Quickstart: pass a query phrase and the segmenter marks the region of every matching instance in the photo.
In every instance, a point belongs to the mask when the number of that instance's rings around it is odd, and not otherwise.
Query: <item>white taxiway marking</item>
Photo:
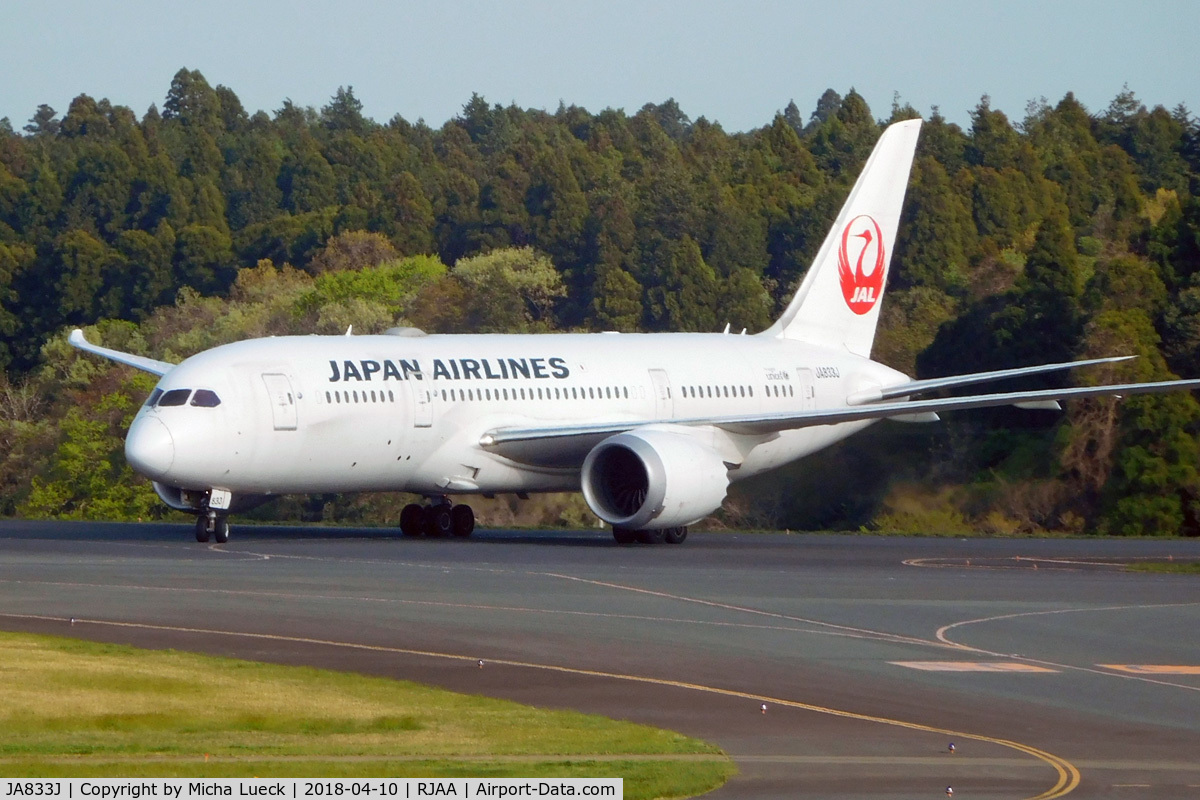
[[[1030,664],[1017,662],[928,661],[891,661],[890,664],[925,671],[957,672],[1056,673],[1060,670]]]

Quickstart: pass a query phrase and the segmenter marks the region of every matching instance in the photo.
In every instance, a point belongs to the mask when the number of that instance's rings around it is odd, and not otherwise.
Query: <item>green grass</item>
[[[475,777],[624,777],[627,798],[682,797],[702,793],[722,784],[736,769],[716,747],[670,731],[573,712],[537,709],[502,700],[462,695],[416,684],[308,668],[270,665],[170,651],[155,651],[42,636],[0,634],[0,777],[240,777]]]
[[[1126,568],[1132,571],[1159,573],[1200,574],[1200,562],[1174,561],[1170,562],[1148,562],[1129,564]]]

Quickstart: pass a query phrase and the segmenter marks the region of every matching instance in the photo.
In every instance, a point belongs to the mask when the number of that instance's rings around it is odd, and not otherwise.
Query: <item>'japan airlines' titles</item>
[[[565,379],[571,375],[565,359],[558,357],[536,357],[532,358],[433,359],[431,373],[426,373],[418,360],[398,359],[329,361],[330,375],[329,382],[424,379],[428,376],[433,380],[474,380]]]

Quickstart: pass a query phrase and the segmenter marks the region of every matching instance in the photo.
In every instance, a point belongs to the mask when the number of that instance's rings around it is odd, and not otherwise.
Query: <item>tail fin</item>
[[[882,134],[803,281],[781,318],[761,335],[800,340],[831,346],[843,346],[851,352],[869,358],[879,316],[880,306],[921,122],[916,119],[894,123]]]

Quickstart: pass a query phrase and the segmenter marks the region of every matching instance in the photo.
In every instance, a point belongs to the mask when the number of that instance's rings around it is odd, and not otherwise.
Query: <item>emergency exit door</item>
[[[673,415],[673,400],[669,377],[664,369],[650,369],[649,374],[652,381],[654,394],[656,419],[671,419]]]
[[[433,398],[431,389],[426,388],[427,381],[418,379],[406,381],[412,401],[414,427],[421,428],[431,427],[433,412]]]

